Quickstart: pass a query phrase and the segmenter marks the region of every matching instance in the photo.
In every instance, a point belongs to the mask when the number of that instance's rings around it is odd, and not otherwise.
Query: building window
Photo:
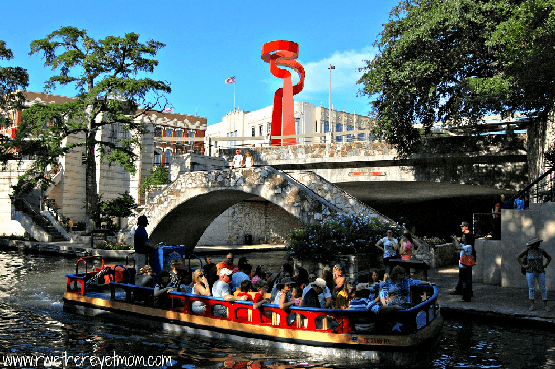
[[[270,135],[271,133],[271,123],[267,123],[267,135]]]
[[[263,136],[263,125],[260,125],[259,128],[259,136]]]
[[[155,152],[154,155],[154,165],[156,166],[160,166],[161,164],[161,159],[162,157],[160,153],[159,152]]]
[[[168,166],[170,165],[171,161],[172,152],[171,149],[166,149],[165,154],[165,165]]]
[[[256,133],[256,128],[253,126],[251,130],[251,137],[255,137]]]
[[[154,130],[154,137],[162,137],[162,128],[160,127],[155,127]]]
[[[176,130],[176,137],[183,137],[183,130],[179,129],[181,130]],[[182,141],[176,141],[176,144],[182,144]]]
[[[166,137],[171,137],[173,136],[173,132],[171,128],[166,128]]]

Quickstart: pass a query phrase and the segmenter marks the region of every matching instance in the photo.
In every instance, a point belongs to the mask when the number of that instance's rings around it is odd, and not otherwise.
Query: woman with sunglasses
[[[202,270],[198,269],[193,272],[193,293],[198,295],[209,296],[211,295],[209,284]],[[195,313],[201,313],[201,314],[205,313],[206,306],[203,302],[199,301],[194,301],[191,306],[192,311]]]

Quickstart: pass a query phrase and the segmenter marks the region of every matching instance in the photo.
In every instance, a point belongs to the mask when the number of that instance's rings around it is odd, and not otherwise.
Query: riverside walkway
[[[489,323],[512,324],[521,324],[528,328],[551,329],[555,328],[555,291],[548,291],[550,312],[543,310],[543,304],[540,300],[540,293],[536,289],[536,310],[529,311],[528,293],[527,288],[507,288],[473,282],[473,297],[471,302],[462,302],[461,296],[448,294],[455,289],[458,279],[458,266],[454,266],[428,270],[428,281],[438,286],[440,293],[438,301],[443,315],[449,318],[467,318],[484,321]],[[27,252],[50,253],[59,254],[70,257],[89,255],[93,252],[100,251],[105,259],[124,259],[132,251],[128,250],[118,251],[92,250],[86,245],[64,242],[55,243],[12,241],[9,245],[5,242],[0,242],[0,250],[12,249],[16,248]],[[279,251],[284,249],[284,245],[240,245],[236,246],[203,246],[195,248],[195,255],[223,255],[228,252],[243,253],[262,253],[270,251]]]

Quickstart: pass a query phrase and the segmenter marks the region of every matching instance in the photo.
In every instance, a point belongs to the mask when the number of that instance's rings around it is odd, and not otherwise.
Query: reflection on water
[[[108,321],[64,313],[62,307],[61,300],[66,284],[64,274],[75,271],[75,261],[52,256],[23,255],[16,252],[0,251],[0,275],[2,279],[0,286],[0,366],[9,366],[14,358],[23,356],[80,358],[92,357],[104,360],[113,359],[115,355],[126,360],[119,367],[186,368],[342,368],[346,366],[327,362],[306,361],[303,357],[295,357],[290,354],[239,345],[221,340],[216,341],[169,332],[160,332],[144,326],[124,325],[117,321]],[[483,324],[466,320],[446,320],[443,337],[434,356],[419,364],[420,368],[550,368],[555,367],[555,334],[544,331],[537,331]],[[69,362],[64,367],[95,368],[111,368],[108,362]],[[137,365],[135,360],[149,358],[159,360]],[[27,365],[23,367],[44,367],[44,365]],[[351,368],[360,368],[359,364]]]

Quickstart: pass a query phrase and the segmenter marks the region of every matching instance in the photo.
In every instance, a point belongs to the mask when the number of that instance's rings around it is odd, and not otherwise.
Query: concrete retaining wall
[[[516,256],[524,249],[527,241],[534,237],[539,237],[544,240],[540,246],[555,259],[555,221],[553,217],[555,213],[555,203],[530,204],[530,209],[522,211],[516,210],[502,209],[501,217],[502,223],[502,240],[477,240],[475,247],[477,252],[477,263],[473,271],[473,280],[478,282],[505,287],[527,288],[526,278],[520,273],[520,266],[516,260]],[[546,287],[550,290],[555,289],[555,261],[546,270]]]

